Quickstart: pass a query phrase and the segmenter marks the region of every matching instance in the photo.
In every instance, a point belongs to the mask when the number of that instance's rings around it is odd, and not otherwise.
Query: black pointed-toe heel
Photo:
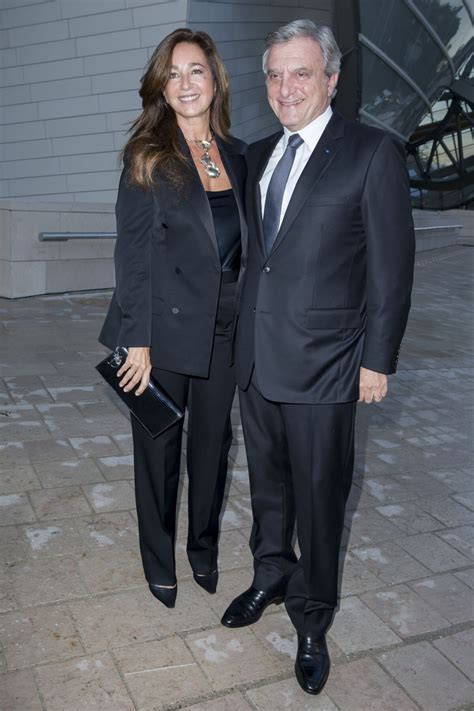
[[[153,596],[157,599],[168,608],[174,608],[176,600],[177,594],[177,585],[171,588],[149,583],[149,588]]]
[[[195,582],[210,594],[214,594],[216,592],[218,580],[218,571],[216,570],[206,575],[200,575],[193,572],[193,575]]]

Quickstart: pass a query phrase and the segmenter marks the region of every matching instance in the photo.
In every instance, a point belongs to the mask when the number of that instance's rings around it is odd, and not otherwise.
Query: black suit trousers
[[[250,544],[254,559],[254,587],[267,591],[288,581],[285,603],[290,618],[299,633],[316,635],[325,632],[330,623],[337,603],[339,551],[344,523],[345,504],[351,487],[354,457],[354,428],[356,403],[320,404],[279,403],[268,400],[260,393],[254,374],[248,388],[239,394],[249,471],[254,522],[252,530]],[[295,523],[301,556],[297,561],[292,542]]]
[[[187,442],[188,501],[188,526],[187,553],[193,572],[206,575],[216,569],[219,521],[226,481],[228,452],[232,441],[230,414],[236,386],[233,367],[229,366],[232,324],[235,310],[236,283],[222,284],[209,374],[207,378],[189,376],[155,368],[152,374],[181,408],[188,407]],[[176,581],[175,560],[175,544],[183,422],[177,423],[155,439],[151,438],[132,415],[132,426],[134,449],[135,487],[141,555],[146,578],[150,584],[174,585]]]

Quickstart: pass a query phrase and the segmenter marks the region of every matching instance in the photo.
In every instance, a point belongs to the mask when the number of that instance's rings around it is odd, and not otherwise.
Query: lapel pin
[[[329,148],[326,148],[324,151],[325,154],[328,155],[329,155],[331,151],[330,150]]]

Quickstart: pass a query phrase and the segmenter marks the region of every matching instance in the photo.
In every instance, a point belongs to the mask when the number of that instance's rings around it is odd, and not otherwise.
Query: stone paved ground
[[[232,477],[222,526],[219,592],[210,597],[193,583],[185,555],[185,495],[182,499],[178,546],[179,597],[175,610],[166,610],[147,592],[138,555],[133,493],[131,443],[127,419],[92,369],[102,354],[95,340],[109,297],[103,293],[30,298],[11,302],[0,299],[0,392],[1,620],[1,711],[110,711],[189,708],[195,711],[293,710],[392,711],[465,709],[474,707],[474,675],[472,646],[474,567],[474,485],[471,472],[472,330],[470,275],[472,248],[458,247],[422,254],[418,260],[413,308],[398,375],[391,381],[391,397],[379,405],[360,407],[355,481],[348,511],[340,610],[330,633],[333,667],[325,692],[315,699],[300,692],[292,672],[296,638],[282,607],[268,610],[257,625],[232,632],[220,626],[219,618],[226,605],[251,580],[251,559],[247,546],[251,518],[246,464],[237,407],[235,411],[235,441],[232,451]]]

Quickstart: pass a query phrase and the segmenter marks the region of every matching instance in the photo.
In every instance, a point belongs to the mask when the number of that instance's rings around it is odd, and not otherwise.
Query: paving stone
[[[38,685],[45,702],[48,711],[64,711],[71,708],[71,702],[75,711],[89,711],[96,709],[102,711],[133,711],[134,706],[109,654],[102,654],[90,657],[83,657],[71,661],[39,667],[37,671]]]
[[[222,697],[185,707],[191,711],[249,711],[253,708],[248,704],[240,693],[233,693]]]
[[[405,490],[414,494],[418,497],[437,496],[445,496],[449,495],[449,488],[440,481],[421,471],[412,471],[399,474],[395,474],[392,479],[402,486]]]
[[[362,486],[377,502],[385,505],[412,500],[416,498],[416,494],[409,491],[403,486],[391,477],[387,477],[369,478],[365,478]]]
[[[80,488],[71,486],[69,487],[59,487],[30,492],[31,501],[38,516],[39,520],[50,519],[59,519],[82,514],[90,513],[90,507]]]
[[[229,452],[229,456],[238,467],[247,467],[247,459],[245,447],[243,443],[233,443],[231,447]]]
[[[231,630],[219,627],[187,636],[186,642],[194,657],[209,680],[213,689],[217,691],[228,689],[242,682],[242,678],[248,683],[263,679],[275,673],[275,661],[266,651],[264,647],[249,630],[244,628]]]
[[[118,447],[108,435],[96,435],[98,436],[84,437],[70,437],[70,442],[78,457],[102,457],[118,455],[121,453]]]
[[[49,488],[63,486],[77,486],[94,482],[103,482],[104,478],[96,465],[92,459],[74,459],[65,461],[57,461],[41,462],[35,463],[35,469],[44,487]]]
[[[129,432],[123,432],[125,433],[113,434],[112,437],[113,441],[116,443],[121,453],[126,454],[133,454],[133,443],[132,434]]]
[[[474,568],[470,568],[462,571],[458,571],[454,573],[454,575],[468,585],[472,589],[474,589]]]
[[[264,685],[257,688],[246,691],[245,695],[249,700],[257,711],[303,711],[337,711],[337,707],[330,699],[325,691],[316,696],[311,697],[302,690],[295,679],[288,679]]]
[[[416,501],[412,501],[377,507],[377,511],[382,515],[389,519],[395,526],[408,535],[433,531],[442,529],[444,527],[442,523],[425,512]]]
[[[439,537],[464,555],[474,560],[474,526],[464,526],[437,533]]]
[[[456,494],[453,494],[452,498],[464,506],[468,508],[472,511],[474,511],[474,491],[468,491],[468,492]]]
[[[36,440],[25,442],[25,448],[29,458],[35,465],[41,462],[46,462],[68,460],[75,458],[75,453],[70,444],[66,439],[54,439],[50,437],[46,439]]]
[[[463,567],[470,564],[469,559],[457,551],[451,546],[434,534],[430,533],[424,533],[399,539],[398,544],[410,554],[433,572],[444,572],[459,567]]]
[[[240,511],[238,507],[234,506],[233,503],[236,497],[233,497],[231,505],[229,498],[224,503],[220,523],[221,531],[243,528],[244,522],[247,526],[249,524],[248,517]]]
[[[16,609],[17,605],[12,590],[11,581],[10,566],[1,563],[0,568],[0,613],[10,611]]]
[[[367,565],[368,568],[387,584],[394,584],[418,578],[426,575],[429,571],[426,567],[413,558],[395,543],[385,542],[377,546],[373,546],[353,549],[351,552]]]
[[[25,443],[21,441],[11,441],[13,442],[0,443],[0,467],[5,468],[9,468],[13,466],[31,463],[26,448]]]
[[[21,670],[7,673],[3,675],[1,680],[2,692],[2,709],[5,711],[41,711],[43,709],[32,671],[30,670]]]
[[[114,482],[101,483],[83,486],[82,489],[93,510],[99,513],[104,512],[118,510],[135,509],[135,498],[134,491],[129,481],[112,481]]]
[[[83,654],[82,645],[71,618],[67,611],[64,607],[55,607],[41,606],[22,611],[8,612],[0,617],[0,631],[3,642],[5,656],[9,669],[15,669],[76,656]]]
[[[353,512],[350,517],[351,523],[351,531],[358,537],[362,544],[377,543],[387,540],[393,540],[399,533],[396,527],[388,520],[375,510],[371,509],[366,509]]]
[[[437,575],[409,584],[415,591],[444,617],[454,624],[470,621],[474,619],[474,599],[472,591],[459,577],[461,573],[454,575],[450,573]]]
[[[41,488],[41,484],[32,466],[28,465],[20,465],[6,469],[0,469],[0,495],[14,493],[18,493]]]
[[[248,469],[244,468],[240,468],[234,467],[232,470],[231,481],[232,479],[232,485],[236,487],[242,494],[247,495],[250,493],[250,489]]]
[[[474,697],[474,686],[465,676],[438,651],[427,642],[423,642],[380,654],[378,659],[382,665],[423,709],[427,711],[447,711],[463,704],[469,705]]]
[[[339,611],[335,615],[333,624],[329,631],[329,635],[341,650],[347,654],[373,649],[399,643],[401,639],[385,624],[357,597],[352,597],[341,600]]]
[[[138,552],[138,533],[136,521],[132,517],[129,512],[125,512],[115,513],[111,513],[95,514],[88,517],[75,520],[74,523],[81,540],[81,548],[92,550],[108,549],[113,546],[122,549],[131,549]]]
[[[424,498],[419,502],[423,509],[442,522],[446,526],[451,527],[472,524],[472,512],[467,508],[458,502],[448,497],[441,496],[430,497]]]
[[[36,516],[31,506],[29,498],[25,494],[17,493],[11,493],[9,494],[0,495],[0,500],[1,524],[5,525],[13,523],[17,524],[36,520]]]
[[[198,698],[212,691],[210,684],[184,642],[177,635],[160,641],[152,641],[115,650],[114,654],[121,672],[138,709],[164,709],[175,703],[181,703]]]
[[[356,595],[371,590],[380,589],[386,584],[372,572],[368,568],[366,564],[353,555],[351,551],[348,551],[341,555],[340,570],[340,575],[342,572],[342,585],[340,591],[341,597],[346,597],[352,595]]]
[[[455,469],[444,470],[432,469],[429,474],[440,481],[453,492],[465,491],[471,488],[472,484],[472,475],[461,470]]]
[[[325,691],[341,711],[414,711],[418,708],[407,695],[372,659],[361,659],[350,663],[333,666]]]
[[[141,587],[124,592],[106,595],[88,600],[71,602],[69,607],[78,628],[86,650],[92,653],[108,649],[114,649],[136,643],[161,639],[170,635],[217,624],[219,619],[199,592],[186,583],[179,585],[176,607],[170,610],[152,596],[144,582]]]
[[[474,682],[474,630],[468,629],[434,641],[433,645],[444,654],[449,661],[454,664],[469,678]]]
[[[25,607],[38,604],[55,602],[87,594],[88,590],[84,585],[79,574],[77,562],[74,558],[66,556],[51,558],[46,558],[11,564],[10,571],[12,588],[16,599],[20,607]]]
[[[365,594],[361,596],[362,600],[382,621],[386,623],[402,638],[408,638],[415,635],[424,634],[450,626],[449,621],[443,617],[421,597],[417,595],[414,591],[405,585],[398,585],[385,590]]]
[[[18,440],[26,442],[32,440],[43,440],[49,433],[48,429],[43,421],[39,420],[20,420],[22,421],[8,422],[0,422],[0,442],[6,442]]]
[[[133,455],[129,454],[127,455],[123,455],[106,457],[102,457],[97,460],[97,463],[103,474],[106,480],[116,480],[133,479],[134,474],[133,463]]]
[[[36,404],[36,408],[40,415],[46,418],[56,419],[62,421],[66,419],[80,420],[82,417],[80,410],[71,403],[63,403],[52,402],[48,403],[40,403]]]
[[[93,594],[137,587],[143,583],[143,572],[141,560],[138,550],[107,547],[102,550],[92,551],[84,551],[78,561],[78,568],[88,592]]]
[[[0,563],[9,562],[22,559],[28,555],[29,551],[29,547],[26,540],[19,536],[19,527],[14,525],[6,525],[1,527],[0,532]]]

